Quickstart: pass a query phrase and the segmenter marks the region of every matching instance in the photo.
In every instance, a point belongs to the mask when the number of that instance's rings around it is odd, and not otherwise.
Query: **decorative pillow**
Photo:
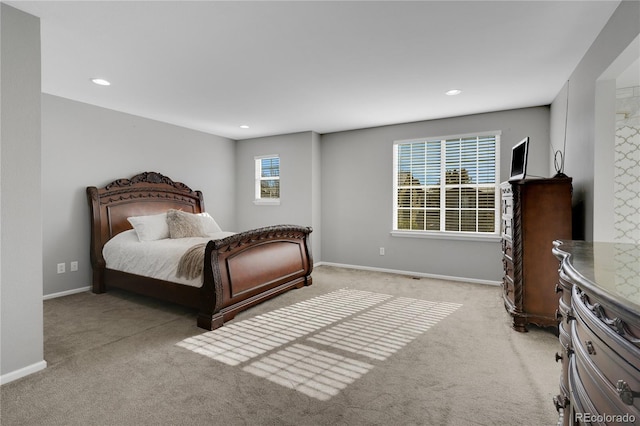
[[[204,212],[195,214],[200,217],[202,221],[204,230],[207,234],[219,232],[223,232],[221,228],[209,213]]]
[[[137,216],[126,218],[133,227],[140,241],[151,241],[169,238],[170,234],[167,222],[167,213],[161,213],[161,214],[141,216]]]
[[[169,230],[169,235],[172,239],[192,237],[206,237],[207,235],[204,228],[202,217],[194,214],[172,209],[167,211],[167,222]]]

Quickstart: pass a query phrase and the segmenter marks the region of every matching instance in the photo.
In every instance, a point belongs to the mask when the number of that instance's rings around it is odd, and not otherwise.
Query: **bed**
[[[148,218],[173,213],[207,216],[202,193],[157,172],[144,172],[130,178],[118,179],[102,188],[87,187],[86,191],[90,209],[91,227],[90,258],[93,271],[92,288],[93,293],[103,293],[110,288],[118,288],[192,308],[197,311],[197,326],[211,331],[232,319],[239,312],[291,289],[312,285],[312,259],[309,238],[312,228],[293,225],[272,226],[236,233],[207,234],[203,237],[201,276],[189,285],[177,279],[164,279],[114,268],[105,259],[103,248],[120,238],[133,244],[131,234],[140,230],[132,225],[131,218]],[[146,241],[136,241],[141,245],[152,246]],[[115,253],[122,251],[116,247]]]

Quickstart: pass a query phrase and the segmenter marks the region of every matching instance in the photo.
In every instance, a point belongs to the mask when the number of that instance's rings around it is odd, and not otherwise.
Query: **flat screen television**
[[[526,137],[518,143],[512,148],[510,177],[508,181],[512,181],[524,179],[526,175],[528,152],[529,139],[530,138]]]

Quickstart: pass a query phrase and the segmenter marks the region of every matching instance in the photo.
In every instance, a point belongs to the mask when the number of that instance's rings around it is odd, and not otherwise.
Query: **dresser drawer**
[[[565,276],[562,270],[559,270],[559,276],[558,281],[556,285],[556,292],[561,292],[561,298],[567,306],[571,304],[572,290],[572,284],[568,281],[568,277]]]
[[[562,298],[560,298],[558,308],[556,315],[559,321],[558,323],[559,339],[562,346],[565,350],[571,348],[570,333],[570,322],[567,321],[567,318],[573,315],[569,306],[565,304]]]
[[[625,401],[618,390],[618,381],[624,382],[630,391],[640,391],[640,380],[638,380],[638,372],[632,365],[610,349],[605,343],[601,341],[583,321],[578,314],[572,324],[572,342],[578,378],[590,396],[590,398],[598,413],[621,414],[630,413],[640,420],[640,397],[630,398]]]
[[[640,375],[640,349],[638,345],[640,341],[636,336],[638,333],[638,329],[635,323],[628,322],[614,310],[608,307],[607,303],[602,303],[596,298],[587,294],[575,286],[572,292],[572,306],[574,315],[580,318],[586,324],[597,339],[601,341],[620,357],[628,361],[635,373]]]
[[[513,198],[511,197],[503,197],[502,200],[502,215],[504,216],[511,217],[513,213]]]
[[[612,415],[622,415],[633,416],[638,420],[640,417],[640,411],[638,408],[638,398],[635,398],[634,405],[628,405],[623,402],[615,388],[603,375],[596,364],[592,361],[589,355],[585,350],[583,346],[577,346],[574,350],[573,360],[575,367],[575,371],[572,379],[574,388],[570,391],[574,391],[575,387],[582,387],[585,393],[589,397],[582,396],[580,405],[588,407],[590,411],[582,412],[582,414],[591,414],[598,413]],[[581,414],[576,410],[575,416]]]
[[[513,262],[510,258],[505,255],[503,258],[503,295],[506,301],[508,300],[511,309],[513,309],[515,301],[514,293],[515,289],[514,280],[514,269]]]
[[[511,238],[513,234],[512,226],[513,214],[513,197],[512,188],[509,183],[503,183],[501,186],[501,231],[502,235]]]
[[[501,223],[501,235],[506,239],[510,239],[513,237],[513,233],[512,222],[510,218],[505,220],[503,215],[503,219]]]
[[[513,261],[513,251],[512,242],[508,239],[503,238],[502,243],[502,250],[503,256],[507,257],[510,261]]]
[[[503,272],[505,277],[509,277],[510,280],[513,284],[514,280],[514,266],[513,261],[509,258],[505,256],[503,258]]]
[[[513,189],[510,182],[504,182],[500,184],[501,190],[501,196],[503,200],[507,199],[512,200],[513,196]]]
[[[503,295],[505,302],[509,301],[508,302],[510,306],[510,310],[514,308],[515,299],[514,292],[514,287],[513,278],[505,274],[503,277],[503,284],[502,282],[503,290]]]
[[[588,423],[584,421],[585,413],[597,413],[596,409],[593,405],[581,380],[576,367],[576,359],[572,356],[569,362],[569,379],[568,383],[569,389],[569,394],[571,395],[570,406],[571,410],[564,416],[569,416],[564,423],[566,425],[582,425]],[[604,425],[604,423],[590,422],[589,425]]]

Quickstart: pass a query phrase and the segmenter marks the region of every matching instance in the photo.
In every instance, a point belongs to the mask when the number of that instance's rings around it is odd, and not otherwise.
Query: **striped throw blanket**
[[[206,243],[201,243],[189,248],[182,256],[179,262],[176,275],[179,277],[183,277],[187,279],[194,279],[202,275],[204,264],[204,256],[206,245]]]

